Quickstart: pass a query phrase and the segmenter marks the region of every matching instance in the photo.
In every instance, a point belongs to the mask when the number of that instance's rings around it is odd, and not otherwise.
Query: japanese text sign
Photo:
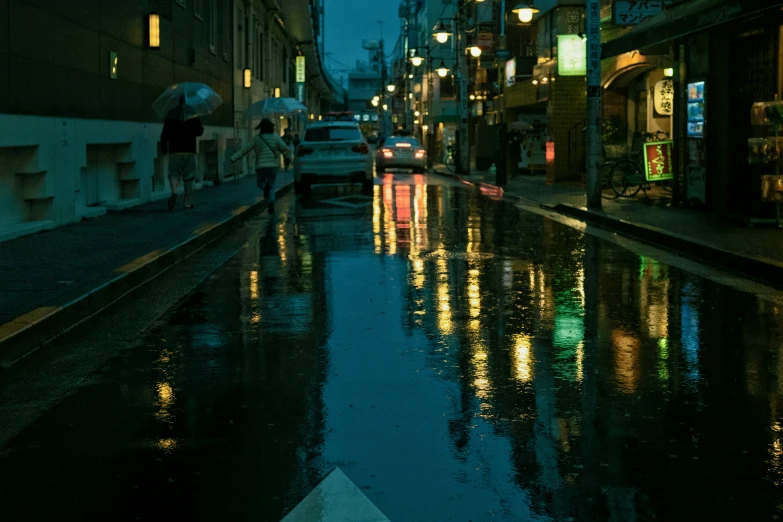
[[[617,25],[637,25],[649,18],[662,12],[663,8],[663,0],[615,0],[613,6],[613,23]]]
[[[648,182],[655,182],[665,180],[669,180],[673,178],[672,148],[674,142],[670,141],[664,142],[653,142],[644,144],[645,177]]]

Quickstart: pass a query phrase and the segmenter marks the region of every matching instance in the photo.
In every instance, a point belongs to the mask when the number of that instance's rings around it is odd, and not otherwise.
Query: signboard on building
[[[296,56],[296,98],[298,102],[305,103],[305,98],[306,64],[304,56]]]
[[[586,40],[577,35],[558,35],[558,74],[561,76],[585,76],[587,72],[587,49]]]
[[[613,5],[613,23],[616,25],[638,25],[647,19],[660,13],[663,11],[663,0],[614,0]]]
[[[644,150],[645,176],[648,182],[654,182],[673,179],[672,145],[673,141],[660,142],[644,143]]]
[[[514,85],[515,81],[516,73],[516,58],[512,58],[512,59],[506,62],[505,72],[506,76],[506,86],[510,86]]]
[[[487,32],[483,32],[478,35],[475,43],[478,48],[484,53],[491,51],[494,47],[494,34]]]

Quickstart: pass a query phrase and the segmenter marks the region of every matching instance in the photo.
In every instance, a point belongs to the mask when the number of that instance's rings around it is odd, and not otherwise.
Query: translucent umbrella
[[[223,103],[222,98],[210,87],[204,83],[190,82],[183,82],[171,86],[153,103],[153,108],[160,117],[166,117],[172,110],[180,108],[180,104],[184,102],[184,113],[178,115],[183,120],[211,114]]]
[[[267,98],[251,105],[247,110],[246,115],[251,118],[262,118],[271,115],[279,115],[296,113],[303,111],[307,111],[307,107],[293,98]]]

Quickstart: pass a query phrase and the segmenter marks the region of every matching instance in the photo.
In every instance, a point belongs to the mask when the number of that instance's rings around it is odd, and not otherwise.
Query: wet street
[[[336,466],[392,521],[507,521],[780,520],[783,507],[783,299],[722,284],[541,215],[529,212],[457,183],[421,175],[386,175],[366,194],[358,187],[315,187],[309,198],[283,197],[274,216],[259,216],[205,253],[178,266],[156,290],[143,291],[92,325],[72,332],[0,376],[0,520],[280,521]]]

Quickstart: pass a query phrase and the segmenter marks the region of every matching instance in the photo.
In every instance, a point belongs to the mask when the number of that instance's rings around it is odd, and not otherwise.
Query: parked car
[[[379,173],[390,168],[404,168],[413,169],[414,172],[421,173],[425,172],[427,159],[425,150],[415,138],[407,136],[391,136],[384,141],[382,147],[376,152],[376,171]]]
[[[297,193],[308,193],[312,184],[361,182],[366,190],[371,188],[373,183],[372,158],[368,144],[351,113],[331,113],[324,116],[324,120],[310,125],[305,131],[294,160],[294,186]]]

